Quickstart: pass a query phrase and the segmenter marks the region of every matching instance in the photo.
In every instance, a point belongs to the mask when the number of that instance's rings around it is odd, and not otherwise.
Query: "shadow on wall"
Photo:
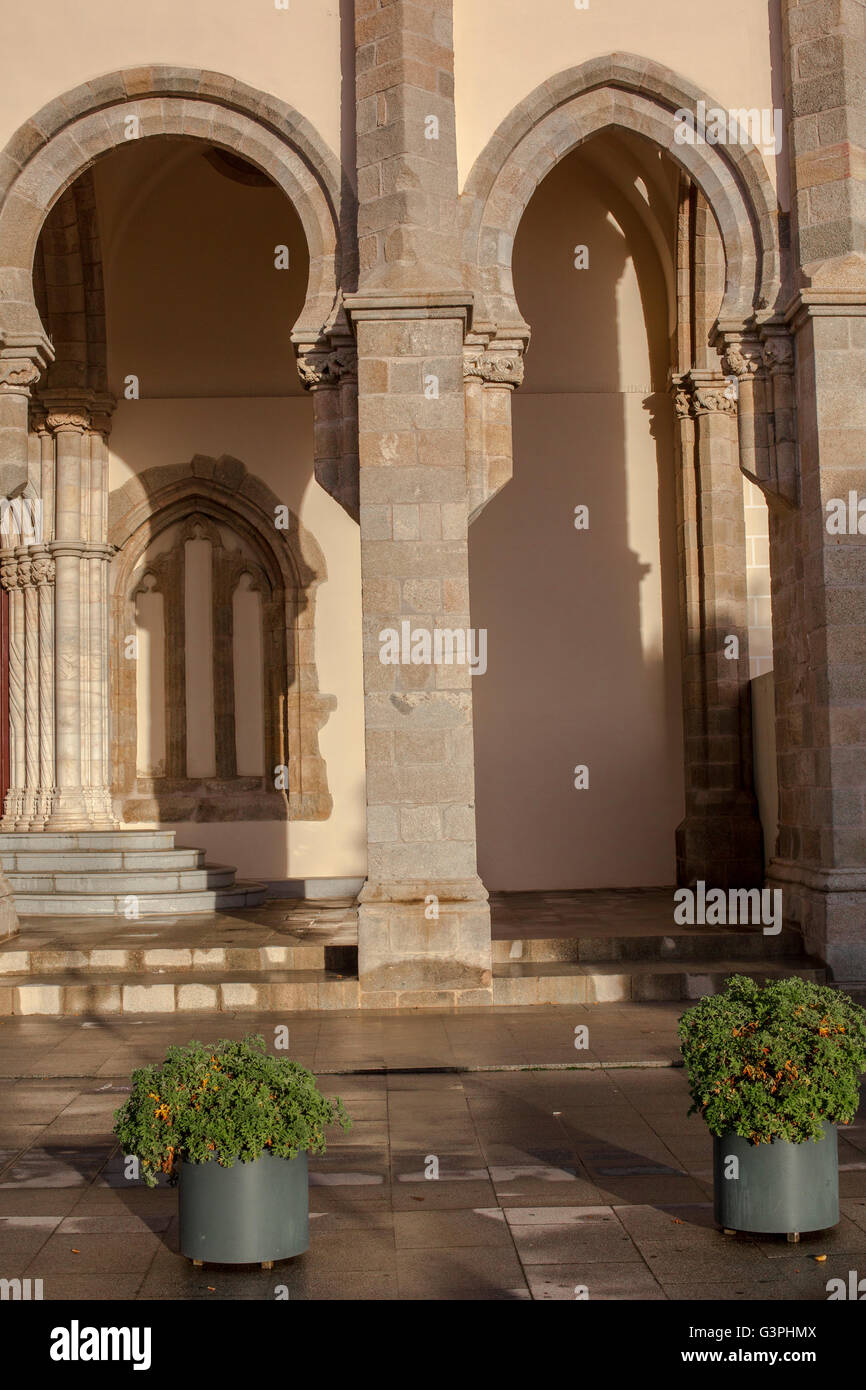
[[[514,280],[521,311],[533,330],[524,385],[513,397],[515,475],[472,527],[470,549],[472,622],[488,631],[488,671],[474,682],[479,872],[490,890],[657,886],[675,881],[674,831],[683,814],[683,772],[672,405],[665,392],[668,351],[667,305],[662,267],[644,226],[604,174],[605,136],[565,158],[540,185],[522,220],[515,243]],[[575,507],[588,507],[589,529],[575,529]],[[575,246],[588,248],[588,269],[575,268]],[[575,767],[588,768],[588,788],[575,789]]]

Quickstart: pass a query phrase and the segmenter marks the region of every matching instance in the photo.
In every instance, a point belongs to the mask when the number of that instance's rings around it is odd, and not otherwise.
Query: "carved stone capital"
[[[733,394],[728,394],[726,389],[696,386],[693,391],[692,402],[692,414],[696,416],[709,413],[736,414],[737,404]]]
[[[486,384],[507,386],[513,388],[519,386],[524,378],[524,364],[521,354],[512,352],[498,352],[489,350],[464,357],[464,378],[478,377]]]
[[[55,577],[55,562],[49,553],[41,552],[33,556],[30,565],[30,581],[38,587],[53,584]]]
[[[691,417],[695,418],[709,414],[737,415],[737,383],[720,380],[717,374],[690,372],[686,374],[672,377],[671,383],[675,412],[680,419]]]
[[[772,375],[783,373],[790,373],[793,369],[793,345],[789,336],[785,335],[775,335],[766,339],[763,345],[763,362]]]
[[[0,562],[0,585],[8,591],[12,591],[18,587],[18,561],[12,557],[4,557]]]
[[[335,386],[344,378],[353,377],[357,372],[357,356],[354,347],[349,343],[328,351],[324,351],[320,349],[308,351],[299,350],[297,364],[299,375],[305,388],[312,389],[323,387]]]
[[[83,409],[57,410],[49,409],[46,419],[48,428],[54,433],[66,431],[84,434],[90,429],[90,415],[88,411]]]
[[[729,343],[726,347],[723,361],[727,371],[739,378],[746,378],[756,373],[762,362],[762,349],[759,342],[748,340],[739,340]]]
[[[29,358],[18,357],[0,358],[0,387],[12,391],[19,391],[23,388],[29,388],[38,380],[41,374],[40,368]]]

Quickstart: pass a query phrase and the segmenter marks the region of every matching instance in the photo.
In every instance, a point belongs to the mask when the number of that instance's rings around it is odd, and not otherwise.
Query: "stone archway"
[[[72,314],[71,340],[89,343],[87,361],[71,353],[63,373],[52,372],[51,286],[42,276],[42,301],[49,319],[43,323],[33,282],[39,234],[56,208],[61,250],[64,226],[78,222],[78,261],[82,267],[91,253],[80,234],[88,212],[71,186],[102,156],[131,139],[184,136],[236,154],[268,176],[295,206],[310,252],[305,302],[294,326],[286,324],[299,354],[332,352],[343,270],[340,231],[341,185],[338,162],[316,132],[291,106],[222,74],[154,65],[105,75],[52,101],[16,132],[4,151],[0,188],[0,493],[15,497],[27,481],[34,455],[41,456],[42,489],[47,523],[39,553],[46,561],[36,572],[25,557],[3,552],[10,587],[25,585],[24,601],[34,607],[33,583],[51,587],[40,599],[39,640],[28,644],[20,683],[32,707],[24,716],[26,787],[35,780],[37,795],[22,798],[15,829],[71,829],[113,824],[108,726],[108,630],[107,435],[112,405],[93,369],[100,354],[81,332],[86,302]],[[43,411],[34,410],[30,392],[38,381]],[[54,766],[48,774],[41,766],[48,748]]]
[[[199,70],[156,66],[126,70],[100,77],[53,100],[15,133],[4,151],[4,171],[0,178],[0,332],[8,346],[40,345],[45,340],[31,285],[35,246],[45,217],[66,188],[97,158],[130,139],[185,135],[236,153],[268,175],[293,203],[301,220],[309,247],[310,269],[306,301],[293,333],[295,341],[315,344],[333,320],[341,272],[339,163],[312,126],[289,105],[226,75]]]
[[[774,309],[781,284],[781,265],[774,191],[758,151],[748,142],[736,145],[680,144],[675,140],[677,110],[693,110],[707,95],[684,79],[646,58],[619,52],[559,73],[527,96],[500,125],[473,166],[461,196],[463,257],[467,279],[476,294],[475,327],[496,325],[502,337],[525,327],[516,306],[511,271],[513,236],[530,196],[545,174],[570,150],[604,128],[617,127],[640,134],[670,154],[702,191],[716,219],[725,247],[727,278],[720,320],[748,320],[755,311]]]
[[[681,187],[695,189],[723,252],[723,280],[712,313],[698,325],[719,348],[740,346],[746,337],[783,332],[778,313],[783,278],[774,191],[759,153],[743,131],[737,144],[678,143],[683,113],[711,100],[697,88],[647,59],[619,53],[596,59],[551,78],[522,101],[501,124],[474,165],[460,199],[464,276],[475,297],[473,326],[466,347],[466,403],[473,516],[510,478],[510,395],[523,378],[522,355],[532,333],[517,304],[512,273],[513,242],[525,208],[541,181],[564,156],[603,131],[625,131],[672,157],[682,172]],[[687,346],[680,340],[670,367],[676,402],[681,633],[686,769],[686,816],[677,833],[677,872],[681,883],[705,877],[734,887],[762,881],[761,835],[752,784],[747,660],[721,660],[725,635],[733,633],[747,652],[747,619],[737,552],[745,567],[740,468],[737,411],[725,376],[743,377],[740,436],[753,428],[752,367],[705,349],[680,361]]]

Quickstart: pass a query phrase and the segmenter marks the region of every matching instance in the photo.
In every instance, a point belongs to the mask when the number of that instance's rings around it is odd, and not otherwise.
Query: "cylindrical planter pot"
[[[759,1233],[790,1234],[828,1229],[839,1222],[838,1150],[835,1126],[825,1123],[823,1139],[798,1143],[779,1141],[755,1145],[734,1133],[714,1138],[714,1208],[716,1222],[726,1230]],[[726,1177],[725,1173],[732,1170],[731,1157],[738,1159],[738,1177]]]
[[[271,1262],[302,1254],[309,1246],[308,1153],[300,1152],[293,1160],[265,1154],[253,1162],[236,1162],[229,1168],[212,1161],[203,1164],[184,1162],[180,1165],[179,1198],[180,1247],[182,1254],[196,1261],[232,1264]]]

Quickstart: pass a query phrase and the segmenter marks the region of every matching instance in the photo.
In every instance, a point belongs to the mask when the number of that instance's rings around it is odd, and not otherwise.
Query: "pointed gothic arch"
[[[756,311],[774,309],[781,285],[780,245],[775,194],[760,153],[748,140],[738,145],[681,144],[676,141],[677,111],[695,109],[699,99],[713,105],[697,87],[647,58],[618,52],[561,72],[534,90],[502,122],[474,164],[461,197],[464,263],[467,280],[476,293],[474,326],[495,325],[504,339],[512,336],[507,329],[525,329],[516,302],[511,273],[513,241],[522,213],[541,180],[566,154],[598,132],[609,128],[630,130],[652,142],[676,160],[703,193],[716,219],[726,252],[726,288],[719,318],[729,323],[748,321]]]

